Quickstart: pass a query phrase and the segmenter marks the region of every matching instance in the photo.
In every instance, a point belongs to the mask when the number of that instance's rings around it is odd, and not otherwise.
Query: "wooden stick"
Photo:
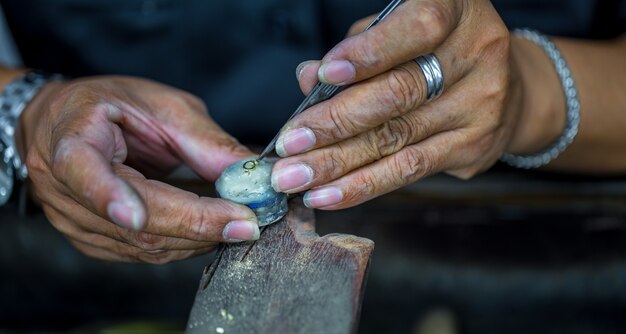
[[[356,332],[369,263],[374,244],[371,240],[343,234],[331,234],[321,237],[316,234],[313,211],[304,207],[300,199],[290,201],[290,211],[282,221],[266,227],[262,232],[259,241],[249,243],[222,245],[218,251],[215,261],[205,269],[187,326],[188,333],[352,333]]]

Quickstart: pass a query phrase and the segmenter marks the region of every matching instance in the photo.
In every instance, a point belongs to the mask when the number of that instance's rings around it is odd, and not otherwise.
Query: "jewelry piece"
[[[232,164],[224,170],[215,183],[215,187],[220,197],[247,206],[256,214],[259,226],[263,226],[271,224],[281,219],[288,211],[287,195],[283,193],[278,193],[271,187],[271,173],[273,165],[273,161],[267,160],[253,160],[245,159]]]
[[[249,173],[254,170],[257,166],[258,165],[258,161],[256,160],[249,160],[245,162],[244,162],[242,166],[245,172]]]
[[[8,200],[13,190],[15,176],[19,180],[25,180],[27,176],[27,171],[26,167],[18,153],[15,141],[15,132],[18,120],[23,110],[30,101],[48,80],[57,78],[37,72],[29,72],[8,84],[0,95],[0,206],[4,205]]]
[[[433,53],[430,53],[425,55],[420,56],[415,59],[416,63],[418,64],[424,75],[426,81],[427,87],[427,101],[431,101],[437,97],[443,92],[444,84],[444,77],[441,65],[437,58]]]
[[[578,132],[580,120],[580,103],[577,90],[570,70],[563,57],[554,44],[547,36],[534,30],[528,29],[517,29],[512,32],[517,36],[531,41],[543,48],[544,51],[550,59],[554,66],[559,77],[565,96],[567,110],[566,113],[566,125],[561,135],[552,145],[542,152],[533,155],[521,156],[505,153],[501,156],[500,160],[514,167],[528,169],[537,168],[546,165],[560,155],[573,141]]]

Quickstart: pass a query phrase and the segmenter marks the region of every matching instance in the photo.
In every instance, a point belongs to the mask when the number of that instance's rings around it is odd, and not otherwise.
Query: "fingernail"
[[[223,231],[223,237],[225,241],[232,242],[237,242],[254,240],[258,240],[260,236],[260,231],[257,223],[249,221],[230,221],[225,227]]]
[[[296,128],[298,129],[289,130],[280,136],[276,144],[276,151],[279,156],[284,157],[305,152],[311,149],[316,144],[316,137],[312,130],[308,128]]]
[[[107,208],[107,213],[114,223],[125,228],[134,230],[139,231],[143,226],[144,215],[142,210],[133,205],[129,205],[125,203],[119,202],[110,202]]]
[[[305,205],[310,208],[321,208],[337,204],[341,202],[343,198],[343,194],[339,188],[332,186],[315,189],[307,192],[304,196],[303,200]]]
[[[309,65],[315,62],[313,61],[304,61],[297,66],[296,71],[296,76],[298,80],[299,80],[305,68]]]
[[[313,170],[308,166],[304,164],[293,164],[274,170],[271,177],[271,184],[275,191],[280,192],[288,192],[306,185],[312,181],[313,177]]]
[[[346,83],[350,81],[355,77],[356,71],[354,67],[350,62],[343,60],[335,60],[324,64],[319,68],[318,75],[320,81],[330,84],[341,84]]]

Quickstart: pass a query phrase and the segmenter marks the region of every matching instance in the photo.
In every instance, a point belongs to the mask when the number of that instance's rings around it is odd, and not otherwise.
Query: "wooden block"
[[[344,234],[331,234],[320,237],[316,234],[313,211],[306,208],[299,198],[290,201],[290,211],[282,221],[266,227],[262,232],[260,240],[253,243],[230,244],[221,246],[214,262],[205,269],[187,326],[188,333],[352,333],[356,332],[369,263],[374,244],[371,240]]]

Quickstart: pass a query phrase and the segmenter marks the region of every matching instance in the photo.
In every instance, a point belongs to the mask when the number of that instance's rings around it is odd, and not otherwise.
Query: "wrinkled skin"
[[[50,222],[69,239],[74,246],[89,256],[110,261],[164,263],[211,251],[218,242],[252,238],[257,231],[245,229],[256,222],[254,214],[247,208],[224,200],[200,197],[151,178],[163,177],[184,162],[206,180],[214,180],[227,165],[252,154],[223,131],[209,118],[202,102],[190,94],[151,81],[127,77],[107,76],[48,84],[25,111],[21,121],[22,131],[32,189]],[[234,221],[229,233],[223,232],[225,224]]]
[[[307,94],[318,80],[331,84],[352,85],[332,99],[312,107],[288,123],[277,142],[277,152],[283,157],[274,168],[273,187],[291,193],[306,191],[305,202],[309,207],[331,210],[354,206],[438,172],[443,172],[466,179],[486,170],[507,150],[521,154],[526,149],[513,139],[516,121],[521,110],[520,91],[515,79],[517,72],[510,59],[510,34],[489,1],[409,0],[367,33],[362,31],[374,17],[366,18],[354,24],[347,38],[327,53],[321,61],[308,61],[298,66],[297,73],[302,91]],[[414,60],[417,56],[433,52],[443,67],[445,82],[444,93],[434,101],[426,102],[426,84],[420,69]]]

